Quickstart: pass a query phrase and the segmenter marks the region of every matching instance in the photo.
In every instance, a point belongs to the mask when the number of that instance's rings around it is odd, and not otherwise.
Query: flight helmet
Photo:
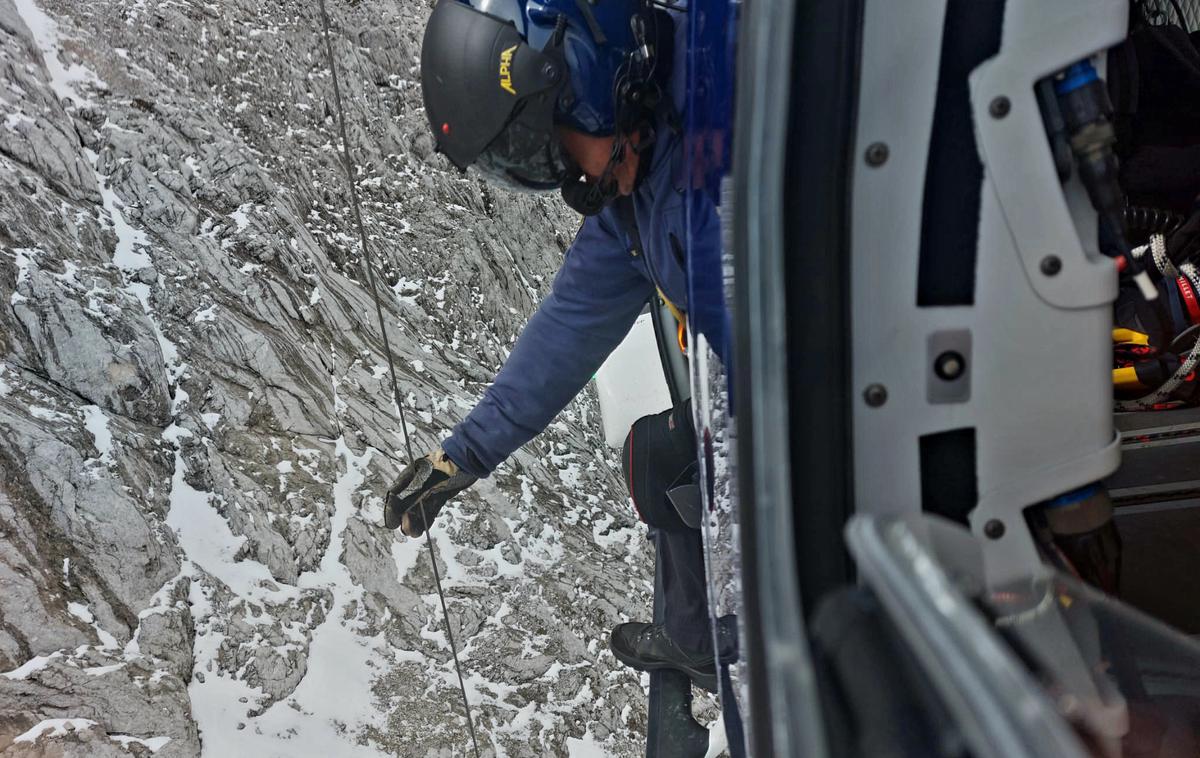
[[[658,17],[643,0],[438,0],[426,27],[421,57],[423,98],[437,148],[460,170],[472,165],[488,178],[521,191],[543,191],[561,188],[581,174],[563,150],[555,129],[562,125],[593,136],[619,135],[630,119],[630,102],[644,100],[646,83],[653,80],[652,45],[647,41],[646,23],[659,24]]]

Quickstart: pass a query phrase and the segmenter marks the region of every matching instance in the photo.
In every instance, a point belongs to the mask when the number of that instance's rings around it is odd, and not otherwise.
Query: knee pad
[[[696,453],[694,429],[691,417],[690,400],[659,414],[644,417],[633,423],[622,450],[623,470],[630,495],[641,520],[654,527],[670,531],[689,529],[680,516],[666,494],[673,488],[690,482],[696,471]]]

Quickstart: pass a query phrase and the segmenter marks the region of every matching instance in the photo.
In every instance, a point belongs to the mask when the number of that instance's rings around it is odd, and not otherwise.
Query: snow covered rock
[[[616,459],[601,444],[597,405],[590,391],[570,406],[545,434],[446,509],[432,532],[452,623],[442,621],[427,545],[382,528],[382,493],[407,456],[391,396],[384,346],[352,217],[316,0],[147,3],[137,0],[0,0],[0,756],[466,755],[469,739],[449,642],[455,639],[483,755],[563,755],[582,746],[620,757],[641,754],[645,701],[640,677],[616,663],[605,647],[610,626],[649,613],[650,553],[627,502]],[[417,455],[431,449],[473,405],[549,285],[577,221],[556,199],[506,194],[452,170],[432,149],[421,102],[417,64],[426,0],[328,2],[365,224],[376,260],[384,318]]]
[[[142,654],[162,662],[166,670],[174,674],[187,684],[192,678],[194,663],[193,647],[195,640],[194,622],[188,600],[191,582],[187,576],[181,576],[166,586],[160,594],[166,604],[154,605],[140,612],[135,644],[138,651]]]
[[[197,755],[201,744],[189,713],[186,686],[176,677],[157,670],[140,659],[106,664],[102,661],[58,658],[20,674],[0,676],[0,700],[5,706],[0,728],[0,757],[54,755],[58,749],[66,756],[109,755],[112,742],[132,753],[116,736],[121,735],[162,747],[154,753],[162,758]],[[85,737],[82,732],[99,732]]]

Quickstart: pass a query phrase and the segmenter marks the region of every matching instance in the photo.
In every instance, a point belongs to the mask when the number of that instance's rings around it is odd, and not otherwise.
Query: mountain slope
[[[381,494],[406,456],[387,386],[386,360],[353,229],[315,3],[0,0],[0,672],[0,755],[403,755],[466,754],[466,724],[424,544],[381,528]],[[642,688],[605,650],[607,628],[648,611],[649,556],[610,455],[600,446],[597,405],[587,393],[542,436],[443,514],[434,535],[481,746],[502,755],[639,754],[644,724]],[[417,450],[426,451],[473,405],[552,277],[576,222],[555,200],[503,194],[452,170],[433,152],[421,111],[416,58],[426,3],[367,1],[330,6],[366,225],[383,273],[385,315]]]

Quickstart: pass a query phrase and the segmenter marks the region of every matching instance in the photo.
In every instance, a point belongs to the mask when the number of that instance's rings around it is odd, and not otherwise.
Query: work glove
[[[476,481],[475,477],[460,471],[440,448],[409,464],[401,473],[388,492],[385,503],[385,526],[390,529],[400,528],[404,534],[410,537],[417,537],[424,533],[445,504]]]

